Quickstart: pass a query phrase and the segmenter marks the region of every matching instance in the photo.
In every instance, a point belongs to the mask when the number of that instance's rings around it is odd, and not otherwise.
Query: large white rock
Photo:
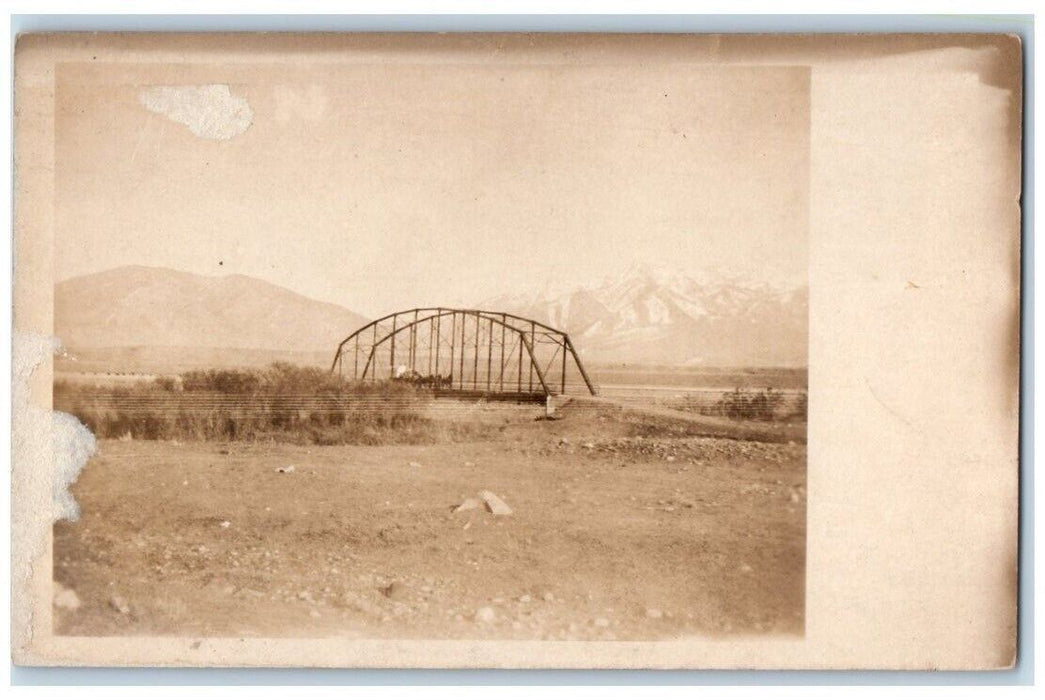
[[[512,509],[502,500],[492,492],[484,490],[479,493],[479,497],[484,501],[489,511],[495,515],[508,515],[512,514]]]
[[[455,513],[477,509],[482,506],[482,502],[480,500],[473,498],[467,498],[452,510]]]

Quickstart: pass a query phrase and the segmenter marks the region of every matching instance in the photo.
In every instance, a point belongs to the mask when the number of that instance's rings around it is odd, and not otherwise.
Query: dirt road
[[[806,446],[687,436],[627,413],[564,408],[562,421],[533,420],[538,411],[489,412],[488,420],[502,423],[495,439],[477,443],[366,447],[104,441],[72,489],[84,512],[79,522],[55,525],[56,632],[66,634],[328,636],[406,638],[655,639],[695,634],[802,633],[804,608]],[[489,489],[511,506],[512,515],[494,515],[483,508],[452,512],[453,507]]]

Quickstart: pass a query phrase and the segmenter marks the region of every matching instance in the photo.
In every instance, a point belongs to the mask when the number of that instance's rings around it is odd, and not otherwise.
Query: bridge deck
[[[503,392],[461,389],[440,389],[433,392],[436,398],[450,398],[464,400],[481,400],[503,402],[543,404],[546,400],[546,394],[542,392],[538,393],[518,392]]]

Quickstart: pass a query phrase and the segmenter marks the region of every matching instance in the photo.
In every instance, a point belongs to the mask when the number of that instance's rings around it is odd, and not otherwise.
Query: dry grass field
[[[419,444],[293,445],[270,442],[104,439],[72,488],[83,514],[77,522],[58,522],[54,528],[55,624],[57,633],[75,635],[332,636],[375,638],[658,639],[692,635],[803,634],[804,616],[806,453],[803,425],[753,426],[668,411],[627,411],[606,403],[577,401],[559,408],[559,420],[538,420],[543,410],[535,406],[461,405],[455,410],[428,409],[434,420],[482,424],[477,436]],[[484,507],[453,511],[483,490],[493,492],[511,508],[511,515],[496,515]]]

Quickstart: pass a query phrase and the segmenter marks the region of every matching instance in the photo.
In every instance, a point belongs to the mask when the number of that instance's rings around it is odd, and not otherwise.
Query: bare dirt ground
[[[561,408],[561,421],[534,420],[540,408],[483,409],[483,420],[499,424],[495,439],[471,443],[377,447],[105,441],[71,488],[84,513],[79,521],[54,526],[55,632],[72,635],[331,636],[374,638],[657,639],[691,635],[802,634],[804,622],[806,446],[777,430],[770,442],[694,436],[700,430],[680,429],[675,418],[580,404]],[[495,515],[482,508],[454,513],[451,509],[482,490],[492,490],[512,508],[512,515]]]

